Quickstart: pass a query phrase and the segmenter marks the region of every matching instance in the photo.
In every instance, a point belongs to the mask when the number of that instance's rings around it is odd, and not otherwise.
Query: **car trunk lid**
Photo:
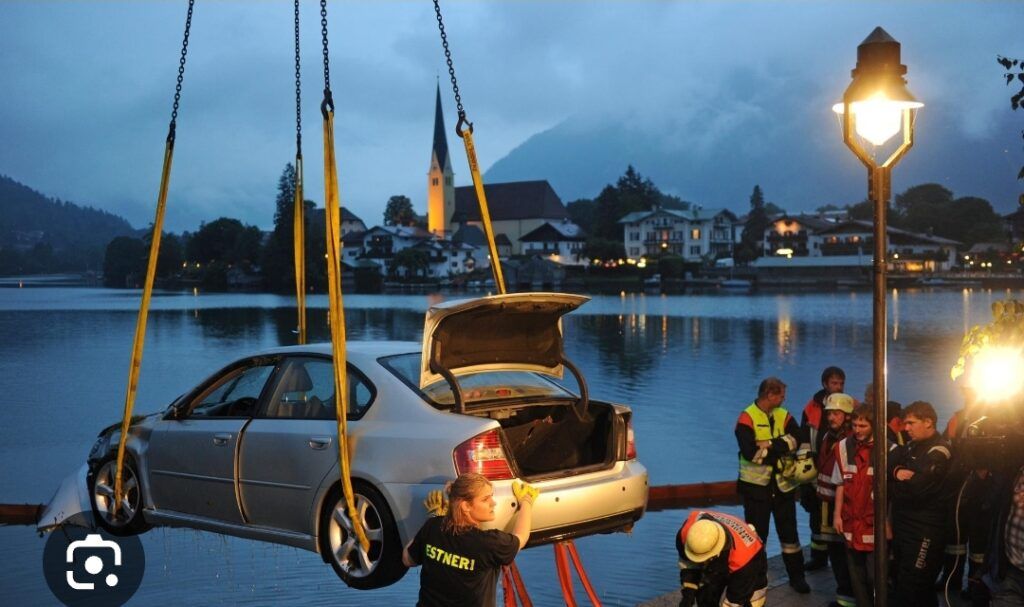
[[[558,293],[516,293],[447,302],[433,306],[426,313],[423,338],[420,379],[421,389],[444,378],[445,373],[458,375],[496,370],[532,371],[561,379],[564,371],[561,318],[590,299],[584,296]]]

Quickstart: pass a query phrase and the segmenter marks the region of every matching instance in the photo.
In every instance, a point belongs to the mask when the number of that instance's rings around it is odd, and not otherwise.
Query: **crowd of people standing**
[[[966,406],[953,415],[941,433],[935,408],[929,402],[887,403],[885,420],[876,420],[869,384],[863,404],[847,393],[845,372],[838,367],[826,367],[821,376],[821,387],[804,406],[799,421],[782,405],[786,399],[786,384],[774,376],[761,381],[755,400],[741,412],[734,428],[739,451],[738,492],[743,502],[743,524],[756,533],[757,548],[762,552],[773,519],[791,589],[800,594],[810,593],[805,572],[831,567],[836,589],[830,606],[872,606],[878,593],[886,593],[889,604],[904,607],[934,607],[942,595],[959,596],[974,606],[1024,606],[1024,462],[1012,457],[993,463],[990,458],[973,457],[966,441],[973,423],[984,417],[969,390],[965,390]],[[767,580],[760,559],[752,556],[753,546],[723,513],[693,512],[676,539],[680,557],[682,593],[681,606],[764,605]],[[873,452],[876,429],[885,429],[889,496],[885,521],[875,521]],[[875,525],[884,525],[889,548],[889,580],[874,580]],[[797,523],[797,504],[809,512],[810,554],[805,561]],[[698,582],[693,569],[703,567],[705,583]]]

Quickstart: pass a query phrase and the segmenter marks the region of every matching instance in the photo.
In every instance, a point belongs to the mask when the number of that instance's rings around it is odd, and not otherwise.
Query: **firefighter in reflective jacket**
[[[872,607],[874,600],[874,586],[872,578],[874,567],[874,490],[873,445],[875,420],[873,406],[860,404],[854,411],[852,416],[851,434],[836,445],[832,482],[835,487],[835,511],[833,517],[833,527],[844,536],[846,543],[846,555],[852,589],[857,607]],[[890,453],[895,447],[895,443],[889,442]]]
[[[846,378],[844,370],[836,366],[829,366],[822,371],[821,378],[822,389],[815,393],[804,407],[801,417],[802,440],[808,443],[813,456],[821,452],[821,442],[828,428],[824,407],[825,399],[831,394],[844,392]],[[806,570],[811,571],[825,567],[828,563],[828,552],[826,539],[821,536],[821,501],[816,492],[814,484],[801,486],[799,499],[802,507],[808,512],[811,531],[811,558],[806,565]]]
[[[843,536],[833,527],[835,507],[836,485],[833,479],[835,464],[836,447],[849,436],[850,418],[854,408],[855,400],[849,395],[839,392],[826,396],[824,404],[824,411],[826,418],[818,453],[817,462],[818,475],[817,489],[820,505],[819,515],[816,519],[819,525],[814,531],[818,538],[826,547],[836,584],[836,599],[833,603],[843,607],[854,607],[855,601],[847,563],[845,541]]]
[[[764,604],[767,584],[767,560],[762,543],[750,525],[734,516],[712,511],[693,511],[676,536],[676,545],[679,557],[681,593],[679,607],[691,607],[696,599],[697,607],[759,607]]]
[[[800,482],[782,475],[780,458],[791,456],[799,446],[798,438],[800,430],[794,419],[781,405],[785,398],[786,386],[781,380],[771,377],[761,381],[756,400],[741,413],[735,427],[735,434],[739,448],[739,477],[737,489],[743,501],[745,520],[754,526],[762,542],[767,536],[770,520],[773,516],[781,547],[783,560],[789,577],[789,584],[798,592],[807,594],[810,590],[805,579],[803,558],[796,523],[795,489]]]

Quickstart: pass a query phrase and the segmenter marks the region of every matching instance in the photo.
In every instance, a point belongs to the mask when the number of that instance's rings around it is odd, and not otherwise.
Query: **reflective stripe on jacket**
[[[724,513],[697,510],[691,513],[679,532],[679,546],[684,545],[690,528],[697,520],[711,520],[721,525],[730,535],[733,541],[728,557],[729,572],[733,573],[745,566],[761,551],[763,546],[753,526],[738,518]]]
[[[756,441],[770,440],[780,438],[785,435],[785,429],[788,413],[783,407],[778,407],[771,412],[772,419],[757,406],[755,402],[746,408],[741,414],[737,423],[751,427],[754,432]],[[759,448],[752,460],[747,460],[740,452],[739,457],[739,480],[759,486],[768,486],[771,481],[774,466],[763,463],[769,452],[769,448]]]

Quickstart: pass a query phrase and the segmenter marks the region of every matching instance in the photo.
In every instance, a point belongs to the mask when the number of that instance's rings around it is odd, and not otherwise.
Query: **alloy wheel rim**
[[[113,527],[120,527],[124,526],[133,519],[140,503],[140,497],[137,479],[132,469],[128,466],[124,466],[122,473],[123,494],[119,510],[114,514],[116,462],[112,460],[103,465],[96,475],[93,492],[95,504],[99,515],[105,523]]]
[[[335,563],[348,575],[357,578],[366,577],[374,571],[380,562],[383,551],[383,540],[384,532],[379,512],[367,498],[359,494],[355,494],[355,507],[370,545],[368,550],[363,550],[355,534],[351,519],[348,514],[344,498],[339,499],[332,510],[329,523],[329,541],[331,553]]]

